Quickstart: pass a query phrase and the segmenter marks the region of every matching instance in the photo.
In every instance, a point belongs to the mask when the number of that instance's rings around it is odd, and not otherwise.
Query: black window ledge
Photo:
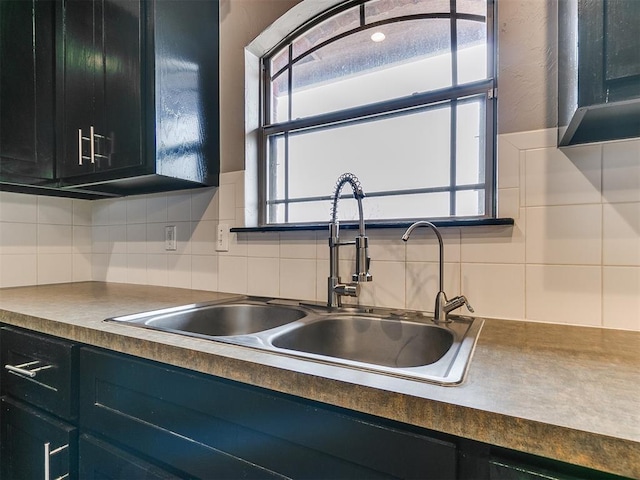
[[[328,229],[328,222],[323,223],[301,224],[285,224],[249,227],[237,227],[231,228],[232,232],[244,233],[261,232],[311,231],[319,231]],[[452,219],[436,220],[430,221],[436,226],[440,228],[455,227],[497,226],[514,226],[514,219],[510,218],[472,218],[470,219]],[[384,222],[378,221],[366,222],[366,229],[396,229],[407,228],[414,222],[410,221]],[[358,230],[358,223],[352,221],[339,224],[341,229]]]

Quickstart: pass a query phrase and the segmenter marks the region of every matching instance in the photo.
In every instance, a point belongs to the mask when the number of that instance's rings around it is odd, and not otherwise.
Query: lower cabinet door
[[[81,435],[79,442],[79,470],[80,478],[84,480],[118,479],[129,480],[147,480],[174,479],[183,478],[160,468],[137,457],[121,450],[108,443],[88,435]]]
[[[409,478],[424,480],[448,480],[457,478],[457,448],[455,444],[423,430],[238,383],[84,346],[80,353],[80,427],[141,456],[197,478],[250,479],[285,478],[315,480],[359,479],[363,480]]]
[[[2,421],[1,436],[1,464],[2,478],[7,480],[56,479],[78,479],[76,466],[77,452],[77,428],[47,414],[4,396],[1,401],[1,417]]]

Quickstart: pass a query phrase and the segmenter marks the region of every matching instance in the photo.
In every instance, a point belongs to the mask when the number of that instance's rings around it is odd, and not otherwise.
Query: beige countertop
[[[299,396],[487,443],[635,478],[640,478],[640,333],[593,328],[488,319],[481,333],[465,382],[461,386],[445,387],[281,356],[248,348],[101,321],[110,317],[179,305],[225,298],[228,294],[171,288],[94,282],[0,289],[0,322],[32,329],[37,331]]]

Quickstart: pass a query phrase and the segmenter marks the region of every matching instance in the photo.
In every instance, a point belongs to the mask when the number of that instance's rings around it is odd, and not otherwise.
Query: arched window
[[[494,194],[495,88],[493,0],[352,0],[343,2],[301,26],[262,58],[262,98],[260,166],[263,224],[291,224],[327,221],[330,209],[329,199],[338,175],[348,171],[358,175],[366,195],[365,215],[369,220],[396,221],[432,218],[495,216]],[[355,218],[355,202],[342,202],[340,219]]]

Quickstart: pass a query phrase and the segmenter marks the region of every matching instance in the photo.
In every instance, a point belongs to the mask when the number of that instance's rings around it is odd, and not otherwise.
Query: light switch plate
[[[228,224],[220,223],[218,226],[217,230],[216,247],[216,251],[225,252],[229,251],[229,240],[230,230]]]
[[[173,251],[177,250],[176,227],[175,225],[170,225],[165,227],[165,251]]]

